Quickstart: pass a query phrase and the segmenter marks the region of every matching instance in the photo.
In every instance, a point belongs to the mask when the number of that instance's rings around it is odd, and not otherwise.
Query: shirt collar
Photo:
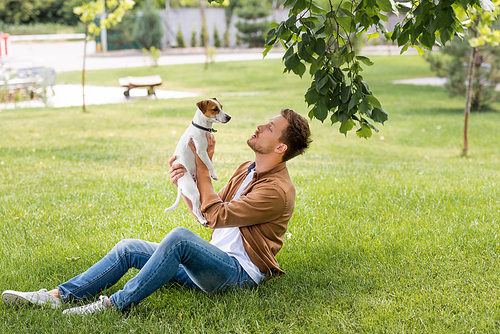
[[[261,178],[266,176],[280,171],[286,168],[286,162],[282,162],[276,165],[272,168],[265,171],[255,173],[257,178]],[[248,173],[255,169],[255,162],[253,162],[248,168]]]

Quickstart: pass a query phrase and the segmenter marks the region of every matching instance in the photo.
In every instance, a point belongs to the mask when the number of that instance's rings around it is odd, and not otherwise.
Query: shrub
[[[178,29],[176,38],[177,44],[177,46],[180,48],[184,48],[185,46],[184,38],[183,35],[180,23],[179,22]]]
[[[219,33],[215,24],[214,25],[214,30],[213,34],[214,40],[214,45],[216,48],[221,47],[221,41],[219,37]]]
[[[200,46],[205,47],[205,37],[204,37],[206,33],[205,31],[206,31],[204,26],[202,24],[202,27],[200,33]]]
[[[191,44],[190,42],[191,47],[196,47],[198,43],[196,35],[196,26],[193,26],[192,32],[191,35]]]

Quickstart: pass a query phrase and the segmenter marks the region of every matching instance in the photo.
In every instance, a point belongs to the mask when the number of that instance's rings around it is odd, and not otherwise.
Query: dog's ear
[[[206,100],[204,100],[199,102],[195,105],[204,113],[207,111],[208,103],[210,101]]]
[[[212,99],[216,101],[217,101],[217,100],[214,96]]]

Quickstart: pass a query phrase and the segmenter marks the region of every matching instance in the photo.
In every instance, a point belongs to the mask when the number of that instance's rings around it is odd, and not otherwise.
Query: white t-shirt
[[[259,284],[264,279],[265,275],[261,273],[259,269],[250,259],[245,250],[241,237],[240,231],[238,227],[233,227],[229,228],[221,228],[215,229],[212,235],[211,243],[232,257],[236,258],[245,271],[252,279],[255,283]],[[251,170],[234,196],[233,200],[239,198],[242,192],[251,181],[256,170]]]

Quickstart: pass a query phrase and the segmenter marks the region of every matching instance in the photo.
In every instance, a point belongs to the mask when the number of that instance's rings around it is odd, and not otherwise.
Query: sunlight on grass
[[[11,309],[0,304],[1,332],[141,332],[277,333],[470,332],[498,332],[499,296],[500,138],[498,111],[471,115],[470,123],[471,158],[461,159],[463,100],[448,98],[443,88],[392,84],[393,80],[432,75],[423,59],[414,56],[372,57],[376,65],[365,70],[364,77],[389,114],[389,121],[369,140],[358,139],[354,133],[342,136],[335,125],[311,121],[314,142],[308,152],[287,164],[297,189],[296,207],[278,259],[287,275],[251,291],[207,295],[173,286],[166,286],[123,315],[115,312],[70,320],[58,311],[36,308]],[[159,242],[172,227],[186,226],[208,240],[211,232],[197,224],[183,205],[168,215],[162,211],[174,201],[177,191],[168,181],[167,160],[194,114],[196,98],[176,100],[137,100],[122,105],[88,106],[90,113],[81,113],[80,108],[7,110],[0,113],[0,289],[31,290],[51,288],[88,268],[122,238],[138,238]],[[164,78],[163,89],[194,91],[219,99],[233,119],[226,125],[217,124],[217,148],[213,163],[221,180],[213,185],[220,190],[240,163],[253,157],[245,142],[257,126],[287,107],[308,115],[303,95],[310,82],[283,73],[280,60],[212,64],[206,72],[201,65],[165,66],[153,70]],[[87,84],[116,85],[120,76],[149,74],[149,69],[88,71]],[[78,83],[80,72],[57,75],[61,83]],[[117,292],[134,271],[105,293]],[[257,96],[239,96],[236,92],[259,92]]]

